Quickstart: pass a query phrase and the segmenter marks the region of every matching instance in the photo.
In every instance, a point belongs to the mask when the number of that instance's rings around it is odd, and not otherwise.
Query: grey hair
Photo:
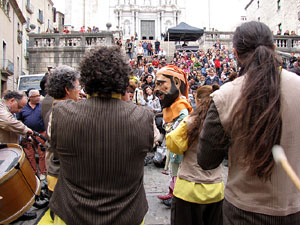
[[[36,92],[39,93],[39,90],[35,89],[33,89],[29,91],[28,96],[28,97],[32,97],[30,96],[34,95],[32,94]]]
[[[23,97],[27,97],[26,96],[24,92],[16,91],[7,91],[3,98],[5,99],[3,100],[8,100],[13,98],[17,101],[20,101]]]
[[[78,81],[80,77],[79,72],[70,67],[66,65],[62,65],[62,66],[57,67],[53,70],[52,70],[47,82],[46,87],[47,93],[55,99],[61,99],[65,97],[66,93],[65,88],[71,90],[75,88],[75,84],[74,84],[77,79]]]

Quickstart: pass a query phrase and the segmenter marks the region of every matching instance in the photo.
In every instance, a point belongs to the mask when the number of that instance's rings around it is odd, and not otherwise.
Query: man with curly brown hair
[[[151,149],[154,142],[153,113],[144,108],[121,100],[121,95],[124,95],[129,84],[129,77],[130,67],[121,49],[115,46],[109,47],[103,46],[90,52],[83,60],[80,66],[81,84],[89,96],[87,100],[76,102],[67,100],[59,102],[53,108],[53,117],[51,126],[51,145],[58,153],[60,160],[60,172],[54,192],[50,202],[50,207],[56,215],[54,224],[93,224],[136,225],[143,224],[144,218],[148,208],[143,182],[144,168],[144,159],[147,152]]]

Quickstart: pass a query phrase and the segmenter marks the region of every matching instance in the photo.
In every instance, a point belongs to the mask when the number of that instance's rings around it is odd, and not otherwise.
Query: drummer
[[[25,93],[16,91],[7,91],[4,96],[0,103],[0,143],[12,143],[19,144],[19,135],[32,135],[33,131],[21,122],[16,119],[14,114],[20,112],[27,103],[27,98]],[[37,216],[35,212],[27,212],[18,219],[23,220],[27,220],[35,218]]]
[[[19,135],[29,135],[33,134],[33,131],[25,125],[20,121],[19,121],[15,118],[14,114],[20,112],[27,103],[27,99],[26,95],[22,92],[14,91],[7,91],[3,98],[0,102],[0,143],[14,143],[18,144],[19,142]]]

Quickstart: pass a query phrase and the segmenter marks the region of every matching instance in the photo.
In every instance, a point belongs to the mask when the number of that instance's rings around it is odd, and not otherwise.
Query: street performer
[[[142,225],[148,208],[143,182],[144,168],[144,159],[147,152],[151,150],[154,142],[154,114],[150,110],[121,100],[121,95],[124,95],[129,84],[130,67],[121,49],[116,46],[109,47],[103,46],[88,53],[81,63],[80,68],[80,81],[85,91],[90,97],[86,100],[76,102],[69,100],[57,102],[54,106],[52,112],[50,145],[57,153],[60,160],[60,171],[57,183],[50,201],[50,207],[55,213],[54,224],[93,224],[104,225],[108,224],[121,225]]]
[[[0,143],[10,143],[19,144],[19,140],[20,136],[30,135],[34,132],[20,121],[16,119],[15,114],[20,112],[27,103],[27,98],[24,92],[12,91],[8,90],[0,102]],[[37,214],[34,212],[26,212],[18,220],[30,220],[36,218]]]
[[[19,113],[27,103],[27,99],[25,94],[23,92],[11,91],[7,91],[0,103],[0,142],[3,143],[13,143],[18,144],[19,142],[19,136],[21,135],[25,136],[26,135],[32,135],[34,132],[20,121],[17,120],[14,115],[15,113]]]
[[[180,122],[192,111],[192,106],[187,102],[188,94],[188,87],[187,76],[185,72],[179,68],[173,65],[167,65],[158,71],[156,76],[155,89],[154,91],[160,100],[161,106],[163,109],[163,114],[164,126],[167,134],[168,133],[175,129]],[[162,202],[170,207],[171,204],[171,199],[173,195],[173,191],[177,176],[177,172],[180,164],[183,158],[183,155],[177,155],[173,153],[168,153],[166,163],[165,170],[167,170],[169,158],[171,163],[171,176],[172,178],[170,182],[169,191],[168,195],[159,195],[158,198],[164,201]]]

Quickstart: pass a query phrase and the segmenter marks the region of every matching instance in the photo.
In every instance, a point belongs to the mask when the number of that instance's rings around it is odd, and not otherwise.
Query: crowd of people
[[[278,144],[282,145],[296,173],[300,174],[298,147],[299,134],[298,107],[295,100],[299,94],[300,78],[293,73],[299,74],[299,59],[293,55],[285,63],[275,52],[272,32],[265,24],[258,22],[247,22],[236,29],[233,39],[233,50],[229,49],[219,41],[207,50],[200,49],[196,52],[176,51],[171,60],[161,53],[160,42],[126,40],[125,47],[117,38],[115,46],[108,47],[104,46],[91,50],[82,61],[78,72],[67,66],[60,66],[48,72],[41,83],[41,88],[46,94],[41,102],[39,90],[28,90],[29,103],[23,92],[7,91],[0,104],[1,129],[0,141],[18,143],[18,135],[32,135],[35,131],[48,138],[46,155],[38,145],[22,144],[35,174],[48,183],[51,217],[55,224],[106,224],[135,225],[144,224],[148,207],[143,182],[144,160],[148,152],[162,143],[163,134],[167,148],[165,173],[170,172],[169,194],[157,196],[165,204],[171,206],[171,224],[236,225],[246,224],[293,225],[300,221],[300,193],[279,166],[275,164],[271,152],[273,145]],[[229,172],[225,190],[222,175],[222,160],[229,157]],[[39,169],[34,159],[34,148],[39,150]],[[14,117],[15,112],[19,121]]]

